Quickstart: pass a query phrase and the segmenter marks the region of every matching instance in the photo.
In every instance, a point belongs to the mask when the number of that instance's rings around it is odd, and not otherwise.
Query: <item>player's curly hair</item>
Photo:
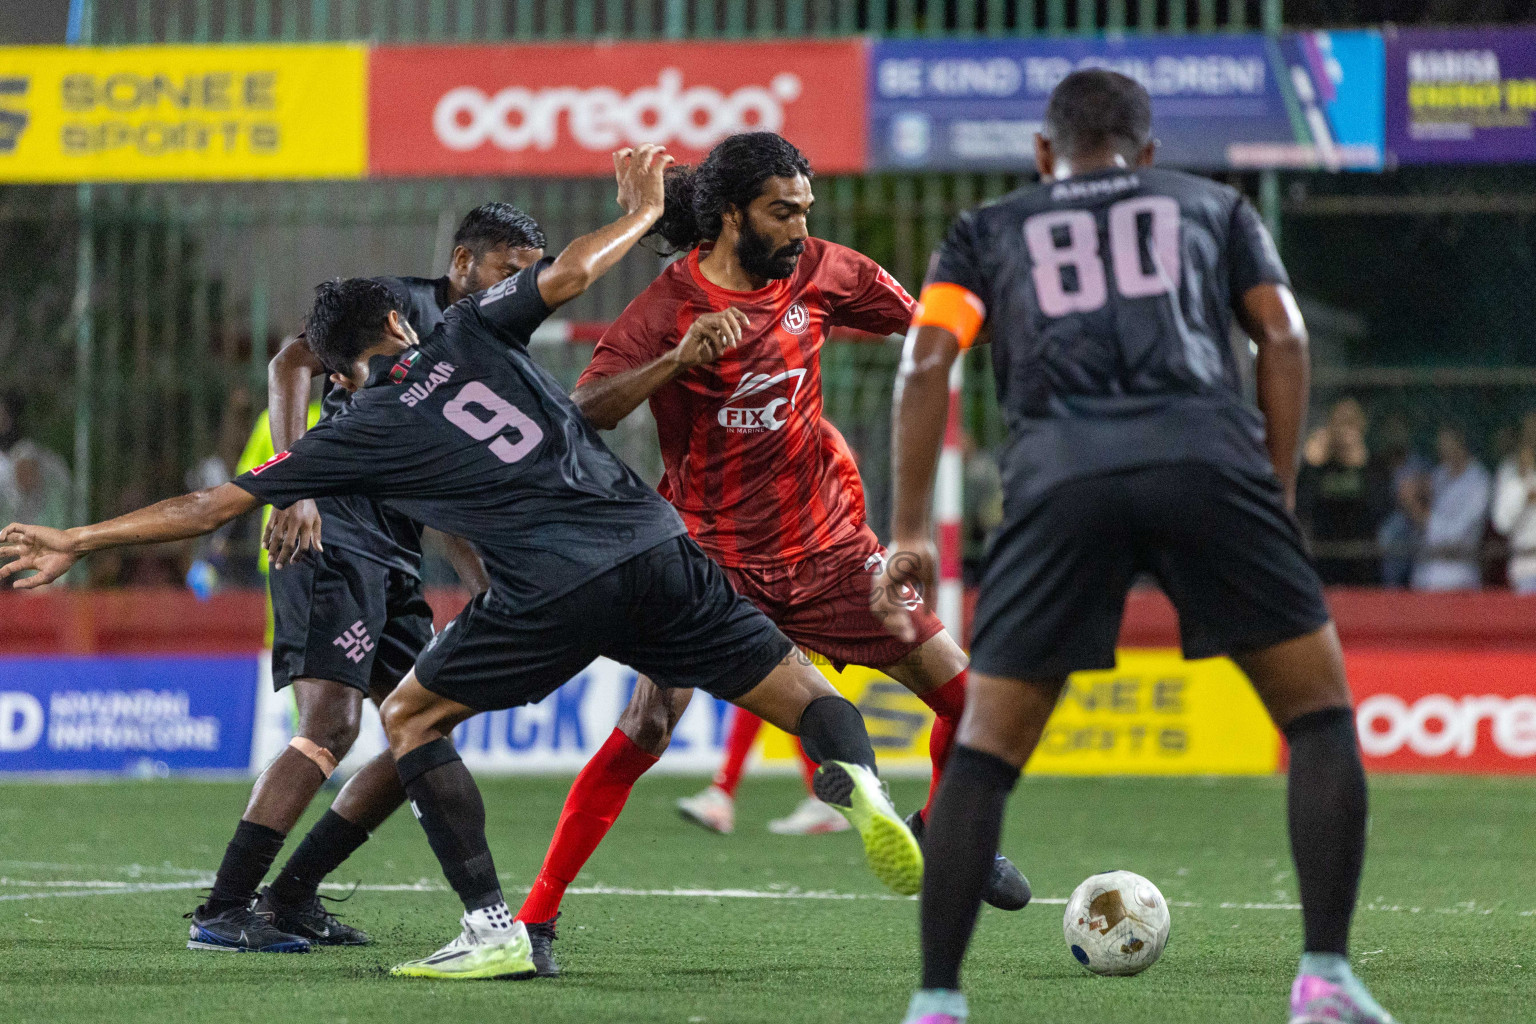
[[[1092,153],[1110,146],[1130,158],[1147,143],[1151,134],[1151,101],[1147,90],[1134,79],[1116,72],[1094,68],[1074,72],[1065,77],[1050,94],[1044,118],[1044,133],[1062,155],[1071,156]]]
[[[814,176],[809,161],[795,146],[773,131],[759,131],[731,135],[716,145],[698,166],[668,168],[665,181],[665,206],[662,216],[644,238],[657,240],[651,244],[663,254],[681,253],[718,238],[723,228],[722,214],[730,207],[743,209],[761,194],[768,180],[775,177]]]
[[[472,209],[462,220],[455,233],[453,241],[455,246],[463,246],[478,257],[492,249],[502,247],[517,249],[544,249],[547,243],[542,229],[533,217],[514,206],[504,202],[489,202]]]
[[[305,322],[305,340],[314,354],[330,373],[345,373],[363,352],[378,342],[386,328],[389,311],[402,312],[399,301],[392,290],[376,280],[364,278],[331,279],[316,287],[314,302]]]

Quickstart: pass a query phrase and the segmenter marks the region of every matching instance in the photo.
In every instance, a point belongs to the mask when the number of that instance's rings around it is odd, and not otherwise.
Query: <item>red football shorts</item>
[[[786,566],[767,569],[722,567],[738,593],[752,601],[796,644],[827,658],[839,672],[848,664],[882,668],[898,663],[943,629],[942,622],[918,601],[913,613],[918,637],[911,644],[888,633],[869,608],[872,576],[884,567],[885,553],[873,531],[866,524],[850,540]]]

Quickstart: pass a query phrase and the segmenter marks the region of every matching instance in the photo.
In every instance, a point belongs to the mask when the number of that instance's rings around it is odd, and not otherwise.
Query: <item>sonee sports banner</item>
[[[266,46],[0,47],[0,182],[301,179],[362,177],[365,169],[364,109],[366,50],[360,45]]]

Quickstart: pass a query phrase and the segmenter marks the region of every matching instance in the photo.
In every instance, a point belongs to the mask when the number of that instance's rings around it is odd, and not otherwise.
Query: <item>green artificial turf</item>
[[[883,898],[850,835],[804,838],[771,836],[764,824],[790,809],[801,793],[791,778],[757,778],[742,784],[735,836],[717,837],[680,821],[671,802],[700,786],[697,779],[654,777],[641,781],[621,819],[576,885],[666,893],[570,895],[555,949],[568,973],[555,981],[443,983],[389,979],[387,967],[432,951],[456,933],[458,909],[414,820],[397,814],[334,878],[369,885],[427,883],[432,891],[360,891],[341,911],[375,937],[374,946],[285,956],[187,952],[184,914],[198,901],[195,886],[215,868],[245,800],[246,785],[163,781],[0,787],[0,1021],[182,1022],[289,1021],[303,1024],[537,1022],[863,1022],[897,1024],[917,974],[916,903]],[[1282,1023],[1300,935],[1297,895],[1285,840],[1282,780],[1029,780],[1013,797],[1004,844],[1044,898],[1062,899],[1090,873],[1119,866],[1148,875],[1174,905],[1172,938],[1162,961],[1136,979],[1096,979],[1080,969],[1063,946],[1060,904],[1038,903],[1015,915],[985,910],[965,975],[974,1022],[1099,1022],[1103,1024]],[[1405,1024],[1530,1022],[1536,1011],[1536,781],[1387,778],[1373,780],[1370,852],[1354,940],[1357,971]],[[568,778],[484,780],[492,846],[509,895],[532,880],[567,788]],[[897,805],[908,808],[923,797],[920,783],[894,783]],[[726,891],[834,894],[868,898],[756,898]]]

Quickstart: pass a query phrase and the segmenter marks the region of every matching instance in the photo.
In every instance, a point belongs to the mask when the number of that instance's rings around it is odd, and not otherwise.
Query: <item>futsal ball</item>
[[[1091,876],[1079,885],[1068,900],[1064,918],[1064,936],[1071,954],[1091,972],[1099,975],[1126,976],[1138,974],[1159,960],[1169,936],[1171,921],[1167,903],[1157,887],[1144,877],[1128,871],[1117,870]]]

